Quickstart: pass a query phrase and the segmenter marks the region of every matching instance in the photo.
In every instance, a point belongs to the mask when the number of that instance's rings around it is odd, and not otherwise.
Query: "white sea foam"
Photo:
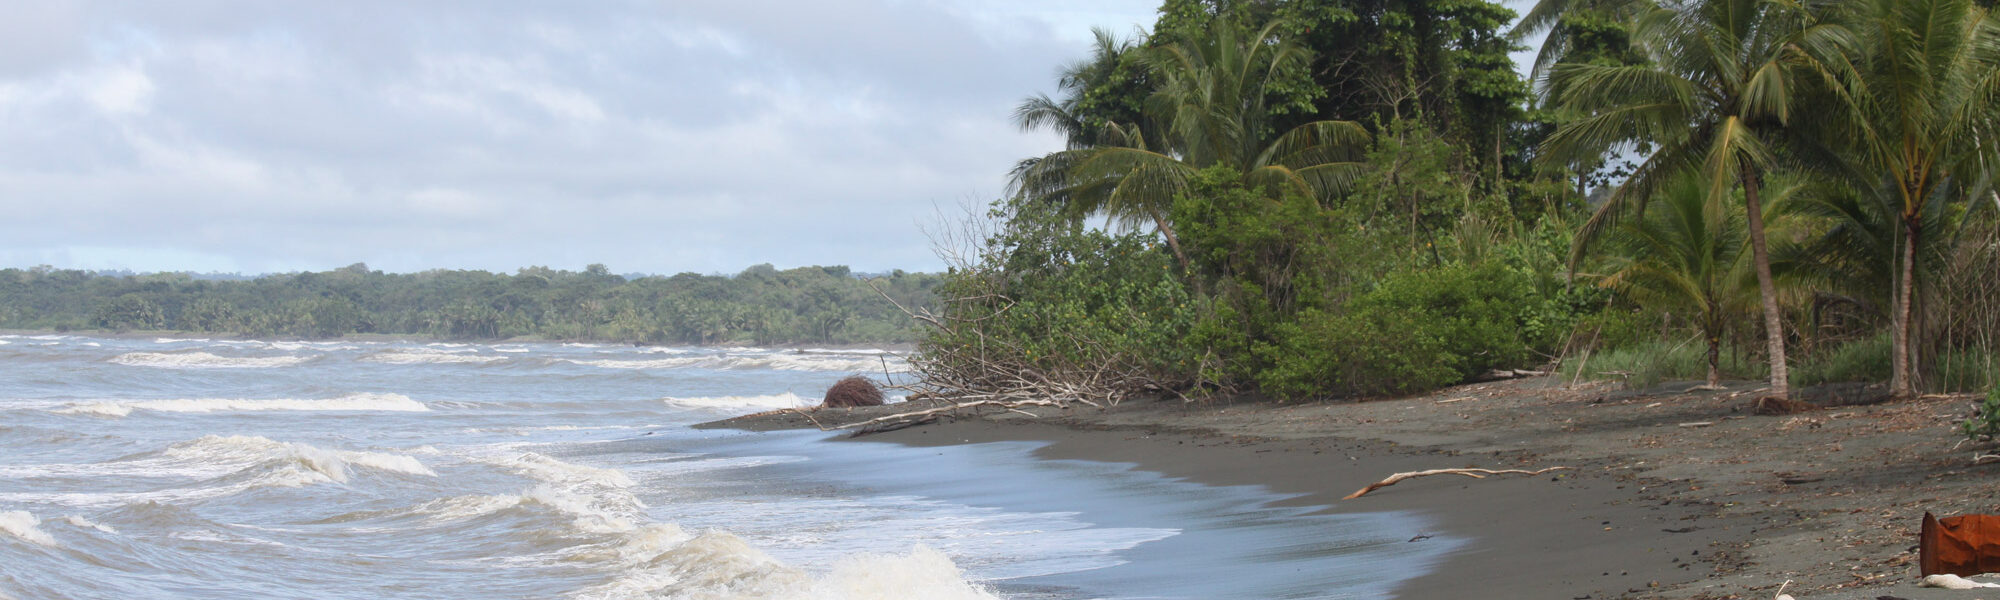
[[[659,540],[625,546],[639,552],[615,552],[610,556],[630,565],[633,557],[659,550],[609,582],[574,594],[574,599],[613,600],[648,598],[696,599],[853,600],[901,600],[919,597],[928,600],[998,600],[996,595],[965,579],[958,567],[944,554],[921,545],[902,555],[860,555],[841,560],[826,576],[816,578],[799,569],[776,560],[734,535],[716,530],[676,542],[674,529],[654,534]]]
[[[117,534],[118,532],[115,528],[94,522],[77,515],[70,515],[65,518],[65,522],[76,527],[94,529],[101,532],[111,534]]]
[[[450,351],[423,349],[410,349],[389,351],[367,356],[361,359],[368,362],[405,365],[412,364],[480,364],[504,359],[506,357],[492,356],[483,356]]]
[[[189,413],[262,411],[343,411],[366,412],[428,412],[429,407],[404,395],[392,393],[358,393],[329,399],[232,399],[214,398],[84,402],[74,403],[53,411],[62,414],[80,414],[115,417],[127,417],[134,409],[162,412]]]
[[[254,357],[227,357],[205,352],[135,352],[120,355],[111,359],[113,363],[131,366],[183,369],[206,369],[235,368],[240,369],[288,367],[306,362],[313,357],[291,355]]]
[[[207,343],[212,340],[205,338],[171,338],[164,337],[154,339],[152,343],[159,344],[190,343]]]
[[[44,546],[53,547],[57,545],[56,540],[50,535],[38,528],[40,521],[32,514],[25,511],[5,511],[0,513],[0,532],[21,540]]]
[[[789,392],[779,394],[758,396],[734,396],[681,398],[673,397],[664,398],[662,401],[670,406],[699,409],[735,411],[757,411],[804,407],[817,403]]]
[[[680,369],[689,367],[734,370],[776,370],[830,372],[881,372],[885,366],[892,372],[907,372],[908,364],[899,358],[893,358],[808,354],[755,354],[738,356],[682,356],[667,358],[631,360],[627,359],[562,359],[575,364],[602,368],[652,370]]]
[[[562,484],[590,484],[618,488],[631,487],[634,482],[628,475],[617,469],[593,467],[566,462],[533,452],[523,452],[504,456],[479,459],[484,462],[505,468],[541,481]]]
[[[350,466],[415,475],[436,476],[434,472],[412,456],[362,451],[330,450],[307,444],[280,442],[259,436],[223,436],[207,435],[192,441],[175,444],[163,452],[163,456],[198,465],[210,465],[226,468],[257,464],[281,463],[295,468],[275,470],[275,476],[262,482],[271,485],[293,486],[324,481],[348,482]]]

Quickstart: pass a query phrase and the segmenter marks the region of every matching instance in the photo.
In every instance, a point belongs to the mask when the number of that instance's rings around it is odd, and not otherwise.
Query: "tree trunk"
[[[1163,235],[1172,253],[1185,273],[1192,274],[1190,262],[1180,245],[1173,229],[1157,211],[1149,211],[1150,215],[1155,222],[1156,226]]]
[[[1707,387],[1716,388],[1720,386],[1719,366],[1720,350],[1720,336],[1710,335],[1707,339],[1708,344],[1707,353],[1707,365],[1708,363],[1706,382]]]
[[[1892,365],[1891,396],[1897,399],[1908,399],[1916,397],[1914,371],[1911,358],[1913,348],[1911,330],[1913,312],[1912,308],[1915,276],[1915,257],[1920,231],[1919,216],[1904,215],[1904,238],[1899,259],[1900,265],[1893,309],[1894,313],[1892,329]]]
[[[1779,310],[1766,242],[1764,223],[1761,210],[1757,175],[1746,165],[1741,168],[1740,178],[1746,193],[1747,225],[1764,316],[1770,367],[1770,395],[1782,399],[1789,399],[1788,373],[1783,325]]]

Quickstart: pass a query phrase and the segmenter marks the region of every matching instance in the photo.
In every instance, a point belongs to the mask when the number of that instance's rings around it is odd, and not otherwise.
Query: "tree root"
[[[1435,475],[1460,475],[1478,479],[1482,479],[1489,475],[1510,474],[1519,474],[1532,476],[1558,470],[1570,470],[1565,466],[1556,466],[1533,471],[1514,469],[1498,470],[1475,468],[1455,468],[1396,473],[1382,480],[1372,484],[1342,498],[1343,500],[1357,498],[1381,488],[1393,485],[1407,479]]]

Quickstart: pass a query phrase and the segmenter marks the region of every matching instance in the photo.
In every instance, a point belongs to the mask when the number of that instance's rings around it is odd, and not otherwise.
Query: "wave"
[[[594,467],[565,462],[533,451],[518,454],[496,457],[477,458],[482,462],[505,468],[534,479],[550,483],[594,485],[615,488],[627,488],[634,485],[634,481],[622,471],[617,469]]]
[[[677,599],[888,600],[919,598],[930,600],[998,600],[990,591],[965,579],[959,568],[945,554],[921,545],[902,555],[868,554],[843,558],[827,575],[815,578],[802,570],[772,558],[735,535],[718,530],[676,540],[677,527],[669,530],[633,532],[627,538],[653,538],[616,545],[611,556],[633,565],[612,581],[578,592],[571,597],[592,600],[616,600],[663,597]]]
[[[661,400],[671,406],[696,409],[738,411],[759,411],[806,407],[818,403],[790,392],[780,394],[757,396],[734,396],[682,398],[670,397]]]
[[[273,368],[297,365],[309,361],[314,357],[292,355],[257,357],[227,357],[205,352],[173,352],[167,353],[136,352],[119,355],[109,360],[113,363],[130,366],[183,369],[258,368]]]
[[[400,394],[390,393],[358,393],[329,399],[226,399],[216,398],[74,403],[52,412],[63,414],[78,414],[113,417],[125,417],[135,410],[147,410],[161,412],[192,413],[257,411],[343,411],[366,412],[427,412],[431,410],[427,405]]]
[[[408,350],[394,350],[368,355],[360,360],[368,362],[403,365],[416,364],[481,364],[505,359],[507,357],[495,356],[483,356],[458,352],[421,349],[412,349]]]
[[[293,486],[285,482],[317,483],[323,481],[344,483],[349,481],[351,468],[356,467],[413,475],[432,476],[438,475],[412,456],[364,451],[330,450],[302,443],[280,442],[259,436],[224,436],[208,435],[191,441],[174,444],[160,454],[165,457],[199,465],[231,466],[235,465],[272,466],[286,467],[299,477],[282,477],[264,479],[271,484]]]
[[[884,359],[877,355],[865,356],[810,354],[764,354],[737,356],[699,356],[633,360],[627,359],[560,359],[575,364],[602,368],[654,370],[697,368],[736,370],[769,370],[835,372],[881,372],[885,366],[892,372],[907,372],[908,364],[900,359]]]
[[[117,534],[118,532],[115,528],[91,521],[83,517],[75,515],[69,515],[63,520],[73,527],[93,529],[103,533],[112,534]]]
[[[0,532],[15,538],[42,546],[53,547],[58,545],[54,538],[38,528],[40,521],[32,514],[25,511],[5,511],[0,513]]]
[[[165,448],[98,463],[14,465],[0,467],[0,474],[10,478],[62,477],[189,478],[206,480],[191,488],[165,491],[163,498],[208,497],[218,490],[276,485],[291,487],[312,483],[347,482],[356,468],[433,477],[437,474],[412,456],[379,452],[329,449],[302,443],[281,442],[259,436],[207,436],[172,444]],[[142,496],[146,494],[111,494],[105,495],[84,494],[78,497]]]

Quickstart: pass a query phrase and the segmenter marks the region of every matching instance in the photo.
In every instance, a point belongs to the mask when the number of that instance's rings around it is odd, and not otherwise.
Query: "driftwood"
[[[1346,496],[1342,499],[1352,499],[1357,498],[1381,488],[1393,485],[1407,479],[1435,475],[1460,475],[1477,479],[1482,479],[1489,475],[1512,474],[1519,474],[1532,476],[1558,470],[1569,470],[1567,466],[1557,466],[1532,471],[1516,469],[1497,470],[1477,468],[1453,468],[1397,473]]]
[[[1549,375],[1550,371],[1538,370],[1508,369],[1494,369],[1472,379],[1473,382],[1485,382],[1544,376]]]
[[[822,423],[811,414],[812,409],[800,408],[785,409],[799,414],[822,431],[834,431],[852,429],[859,429],[858,435],[880,433],[933,422],[942,414],[962,410],[996,407],[1032,417],[1038,416],[1021,409],[1035,406],[1064,407],[1062,403],[1052,400],[993,400],[989,399],[955,403],[926,409],[901,412],[861,421],[830,426]]]

